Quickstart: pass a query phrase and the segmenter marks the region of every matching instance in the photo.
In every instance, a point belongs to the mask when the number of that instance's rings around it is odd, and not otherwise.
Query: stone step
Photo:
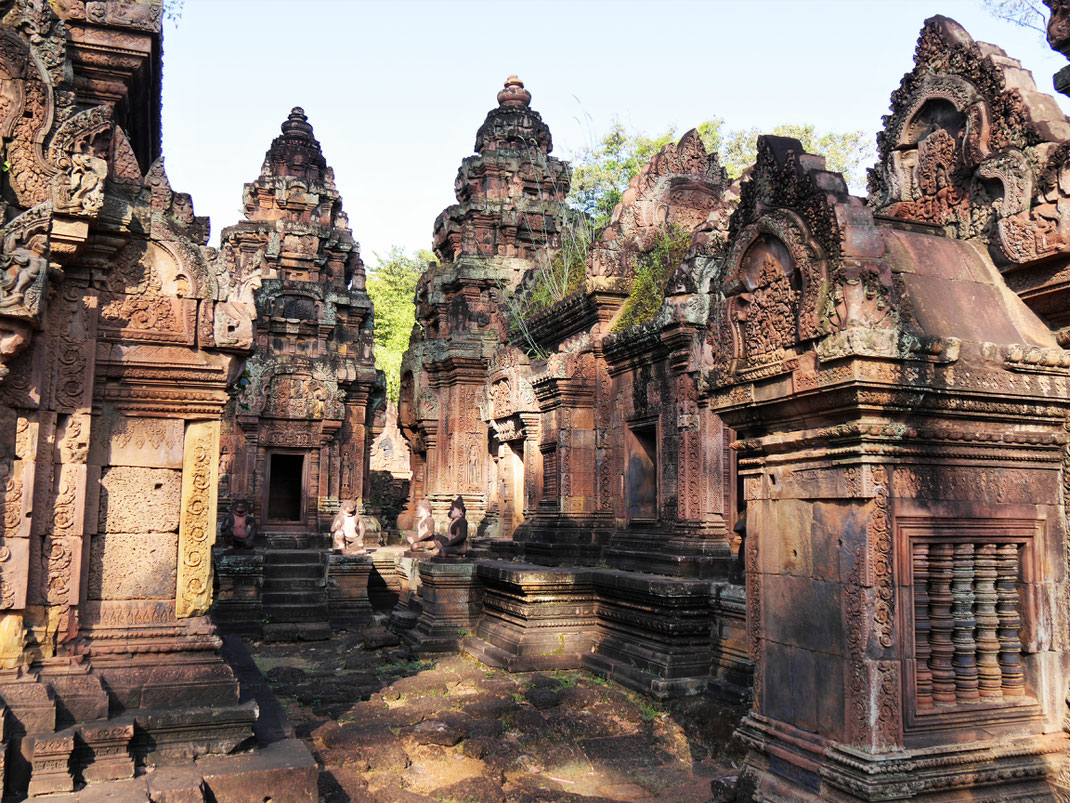
[[[265,588],[262,598],[262,603],[265,609],[289,605],[311,605],[326,604],[326,593],[324,589],[313,589],[269,590]]]
[[[293,565],[321,565],[323,560],[323,552],[319,550],[307,549],[281,549],[277,550],[264,550],[264,562],[265,568],[272,566]]]
[[[319,564],[298,564],[288,565],[273,565],[269,567],[265,567],[264,575],[265,579],[282,578],[306,578],[310,579],[321,578],[323,574],[323,566]]]
[[[272,581],[264,580],[263,591],[265,593],[285,594],[293,591],[301,593],[314,592],[318,591],[322,593],[323,589],[327,588],[327,582],[322,578],[315,580],[298,579],[288,578],[289,579],[271,580]]]
[[[318,621],[326,622],[328,614],[328,607],[325,602],[321,604],[290,604],[264,605],[264,615],[273,622],[293,621],[291,622]]]
[[[319,542],[320,538],[319,534],[285,533],[265,533],[265,539],[268,550],[305,550],[311,548]]]
[[[327,622],[272,622],[263,626],[263,640],[270,642],[284,642],[322,640],[330,639],[331,629]]]

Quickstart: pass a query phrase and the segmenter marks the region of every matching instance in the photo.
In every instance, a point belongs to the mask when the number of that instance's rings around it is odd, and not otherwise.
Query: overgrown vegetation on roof
[[[683,261],[690,246],[692,233],[676,224],[672,224],[658,233],[653,249],[637,256],[634,263],[634,279],[631,292],[613,328],[613,332],[619,332],[637,325],[653,320],[662,306],[668,281],[676,267]]]

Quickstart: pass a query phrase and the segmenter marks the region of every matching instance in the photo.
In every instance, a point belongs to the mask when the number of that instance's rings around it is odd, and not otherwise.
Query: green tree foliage
[[[385,257],[376,253],[377,267],[367,276],[367,291],[375,306],[375,366],[385,372],[389,399],[396,403],[399,397],[401,359],[408,346],[411,332],[415,322],[415,288],[426,265],[437,261],[432,253],[421,249],[411,256],[401,247],[394,246]]]
[[[632,177],[636,175],[645,163],[666,144],[675,140],[675,127],[658,137],[652,138],[638,132],[629,131],[618,121],[614,121],[609,130],[596,146],[582,148],[571,160],[574,169],[569,197],[569,204],[591,216],[594,228],[600,228],[607,224],[612,211]]]
[[[597,145],[583,149],[573,157],[574,174],[569,200],[572,205],[590,215],[596,229],[606,225],[628,182],[661,147],[679,138],[675,126],[655,138],[628,129],[616,120]],[[730,178],[737,178],[754,162],[758,134],[770,133],[799,139],[806,150],[826,156],[828,169],[842,173],[850,186],[860,193],[865,185],[864,169],[875,160],[872,138],[861,131],[820,133],[811,125],[783,124],[766,133],[756,128],[726,131],[723,118],[713,118],[698,124],[697,130],[708,151],[716,151]]]

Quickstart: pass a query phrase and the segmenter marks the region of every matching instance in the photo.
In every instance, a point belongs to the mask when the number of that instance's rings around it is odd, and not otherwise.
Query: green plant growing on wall
[[[615,333],[652,320],[657,314],[664,300],[667,282],[675,269],[683,260],[690,246],[691,233],[676,224],[672,224],[658,233],[653,249],[637,256],[634,263],[634,277],[631,291],[613,328]]]
[[[588,222],[582,217],[577,215],[574,220],[569,221],[562,235],[562,244],[559,250],[543,257],[530,282],[523,292],[519,307],[520,315],[526,318],[539,313],[579,289],[583,284],[586,274],[586,261],[591,248],[594,231]]]

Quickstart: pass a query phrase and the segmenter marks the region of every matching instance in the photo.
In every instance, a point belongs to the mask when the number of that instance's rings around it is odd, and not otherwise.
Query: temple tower
[[[259,178],[244,187],[245,220],[222,231],[222,259],[238,280],[237,293],[255,296],[258,317],[246,336],[255,342],[256,356],[249,361],[228,414],[220,486],[221,503],[245,498],[275,546],[308,546],[308,535],[326,527],[342,499],[362,499],[367,489],[368,460],[377,411],[386,403],[382,375],[374,368],[372,304],[365,290],[365,271],[329,167],[302,108],[294,108],[267,152]]]
[[[531,93],[512,75],[497,96],[498,107],[490,111],[476,135],[475,154],[463,159],[455,183],[457,203],[444,210],[434,223],[433,248],[441,264],[430,266],[417,285],[417,319],[410,348],[403,360],[399,420],[412,452],[413,477],[410,504],[428,495],[437,520],[443,524],[450,500],[460,494],[466,501],[469,519],[480,533],[498,531],[504,513],[512,525],[523,512],[525,441],[537,442],[535,434],[519,435],[520,447],[499,440],[489,429],[481,409],[487,405],[485,388],[489,361],[507,334],[514,290],[529,269],[547,265],[571,220],[565,201],[571,174],[568,164],[551,156],[552,140],[549,128],[530,106]],[[512,492],[503,498],[497,491],[503,481]],[[527,362],[519,350],[511,349],[517,362]],[[532,396],[532,413],[538,409]]]

